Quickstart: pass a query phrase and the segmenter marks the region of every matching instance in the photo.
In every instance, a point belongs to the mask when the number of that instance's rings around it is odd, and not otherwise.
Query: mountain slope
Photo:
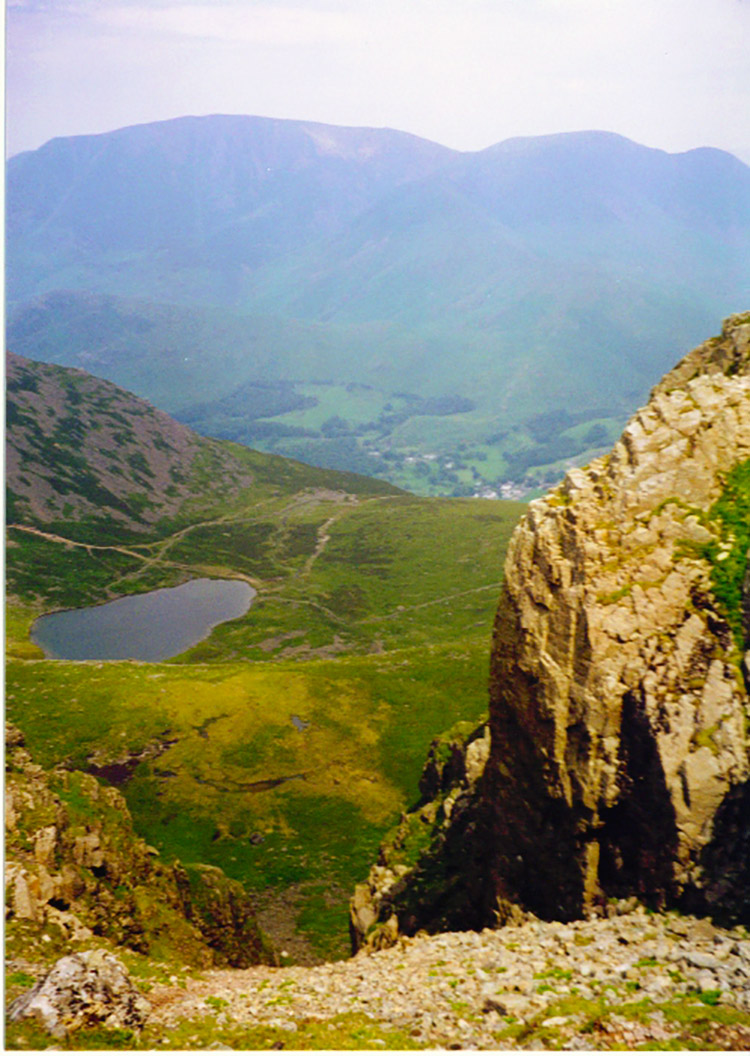
[[[111,286],[117,283],[117,264],[127,258],[149,272],[156,261],[165,272],[197,269],[205,284],[202,300],[232,297],[224,279],[238,269],[254,267],[319,235],[328,235],[399,182],[424,175],[452,155],[450,150],[406,134],[388,130],[340,129],[325,125],[251,117],[216,116],[207,118],[181,118],[153,125],[135,126],[109,134],[53,140],[38,150],[12,158],[8,167],[8,236],[12,261],[8,288],[12,300],[27,296],[39,281],[49,289],[51,274],[59,287],[68,268],[81,269],[92,289],[100,288],[95,272],[104,265]]]
[[[113,521],[132,531],[149,527],[161,518],[175,515],[189,500],[197,501],[195,482],[190,482],[198,456],[215,475],[217,493],[227,492],[227,499],[252,481],[242,464],[165,415],[107,382],[79,373],[9,355],[7,359],[7,421],[9,429],[6,459],[10,521],[19,519],[41,523],[89,519]]]
[[[127,533],[148,532],[180,519],[190,521],[222,504],[229,508],[249,491],[259,490],[275,475],[278,482],[286,485],[296,477],[310,483],[354,483],[353,476],[331,474],[204,438],[142,400],[112,384],[85,373],[7,355],[7,413],[6,478],[10,521],[53,526],[61,523],[68,531],[74,523],[99,522],[99,530],[123,529]],[[366,493],[388,493],[393,488],[361,477],[357,485]]]

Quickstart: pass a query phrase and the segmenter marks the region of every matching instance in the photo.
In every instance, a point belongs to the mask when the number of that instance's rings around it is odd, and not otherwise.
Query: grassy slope
[[[343,955],[347,948],[346,904],[354,882],[365,875],[383,833],[416,796],[418,778],[430,738],[458,719],[478,720],[486,705],[486,659],[505,546],[521,505],[476,500],[428,500],[391,492],[379,482],[318,470],[228,445],[233,456],[252,472],[254,483],[209,509],[210,477],[198,459],[190,487],[203,492],[199,522],[184,511],[147,531],[110,534],[90,522],[46,524],[49,539],[18,528],[10,530],[7,707],[42,764],[102,765],[160,746],[164,754],[141,761],[124,790],[139,831],[168,857],[215,863],[259,892],[270,912],[285,918],[281,938],[296,924],[304,939],[291,952]],[[217,627],[208,640],[168,664],[40,662],[27,632],[37,612],[161,586],[200,574],[245,576],[259,591],[248,616]]]

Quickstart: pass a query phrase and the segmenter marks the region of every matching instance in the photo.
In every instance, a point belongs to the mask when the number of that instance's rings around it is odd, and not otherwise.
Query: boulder
[[[98,949],[66,956],[57,961],[48,974],[29,991],[18,998],[11,1005],[7,1013],[11,1021],[33,1018],[54,1037],[61,1039],[79,1028],[103,1027],[108,1029],[140,1030],[150,1010],[150,1004],[134,985],[122,964],[114,955]]]

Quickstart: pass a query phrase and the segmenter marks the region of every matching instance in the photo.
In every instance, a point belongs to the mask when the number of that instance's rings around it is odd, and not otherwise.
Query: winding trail
[[[369,616],[353,621],[357,623],[367,623],[398,618],[406,613],[415,611],[463,597],[492,589],[499,590],[503,584],[503,580],[483,585],[463,591],[435,598],[414,605],[398,607],[394,612]]]
[[[312,554],[308,557],[302,570],[296,574],[305,576],[309,575],[314,564],[324,551],[330,540],[329,530],[334,523],[341,518],[342,512],[329,518],[317,529],[317,539],[316,546]]]

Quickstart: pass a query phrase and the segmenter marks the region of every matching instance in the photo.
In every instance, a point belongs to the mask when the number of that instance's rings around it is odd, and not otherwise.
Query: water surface
[[[143,594],[120,598],[105,604],[41,616],[32,627],[31,638],[50,658],[78,660],[106,660],[129,659],[159,661],[175,656],[206,638],[215,625],[245,615],[257,591],[243,581],[202,578],[190,581],[174,588],[165,588]]]

